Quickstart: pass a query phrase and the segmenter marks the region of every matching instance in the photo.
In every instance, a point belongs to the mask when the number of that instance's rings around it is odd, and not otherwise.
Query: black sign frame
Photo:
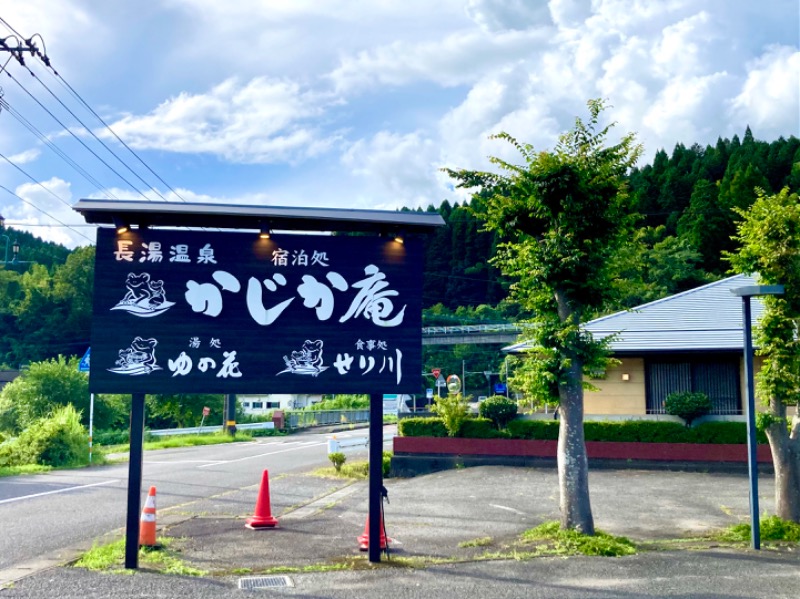
[[[139,228],[121,234],[112,229],[98,229],[90,389],[94,393],[372,393],[412,393],[417,391],[422,362],[421,329],[422,245],[419,239],[396,240],[388,237],[281,234],[265,239],[253,233]]]

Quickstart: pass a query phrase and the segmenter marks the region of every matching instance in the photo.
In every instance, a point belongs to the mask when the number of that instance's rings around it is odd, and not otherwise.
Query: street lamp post
[[[744,355],[747,395],[747,433],[748,455],[748,468],[750,487],[751,547],[756,550],[760,550],[760,531],[758,493],[758,480],[756,448],[754,370],[753,355],[751,305],[750,299],[755,296],[780,295],[784,294],[784,287],[780,285],[766,285],[764,286],[748,286],[731,290],[732,293],[742,298],[743,306],[743,321]]]

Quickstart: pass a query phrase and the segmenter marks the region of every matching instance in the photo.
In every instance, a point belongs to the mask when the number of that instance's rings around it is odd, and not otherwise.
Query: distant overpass
[[[516,324],[483,324],[479,325],[450,326],[438,327],[422,327],[422,345],[483,344],[507,344],[516,342],[522,327]]]

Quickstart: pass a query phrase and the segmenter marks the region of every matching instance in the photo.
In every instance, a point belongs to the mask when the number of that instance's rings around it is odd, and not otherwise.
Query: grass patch
[[[547,550],[554,555],[578,555],[614,557],[636,554],[636,546],[627,538],[614,536],[599,530],[592,536],[586,535],[574,530],[562,530],[558,521],[544,523],[523,533],[520,540],[525,544],[538,544],[541,552]]]
[[[760,520],[760,537],[762,541],[781,543],[800,543],[800,524],[789,521],[783,520],[776,516],[771,516]],[[749,543],[751,538],[751,526],[748,522],[732,526],[719,534],[717,538],[722,541],[737,543]]]
[[[175,539],[165,537],[157,539],[161,547],[155,548],[143,547],[139,549],[139,567],[148,567],[165,574],[188,576],[205,576],[208,572],[187,565],[178,556],[178,551],[172,548]],[[95,544],[75,562],[72,566],[95,571],[104,571],[112,573],[132,573],[132,571],[124,569],[125,545],[125,538],[103,545]]]
[[[343,463],[338,471],[333,467],[325,467],[314,470],[311,474],[315,476],[335,478],[339,478],[357,480],[363,480],[368,478],[369,470],[369,465],[368,461],[357,461],[359,462]]]
[[[253,437],[247,432],[237,432],[235,436],[231,436],[226,433],[218,433],[187,435],[178,435],[163,437],[145,441],[144,446],[145,450],[161,449],[220,444],[252,441]],[[104,454],[129,452],[130,448],[129,444],[119,444],[117,445],[103,446],[101,449]]]
[[[460,542],[457,546],[461,548],[478,547],[484,547],[492,544],[492,537],[482,537],[476,539]]]
[[[10,466],[0,467],[0,477],[4,477],[31,474],[36,474],[46,472],[53,470],[53,466],[47,466],[35,464],[34,465]]]

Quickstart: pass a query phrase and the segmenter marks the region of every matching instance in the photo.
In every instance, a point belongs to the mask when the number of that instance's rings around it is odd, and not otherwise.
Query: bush
[[[346,455],[341,452],[332,452],[327,455],[329,459],[335,468],[337,472],[340,472],[342,466],[346,461]]]
[[[679,423],[673,422],[643,421],[604,422],[600,421],[588,421],[584,423],[585,441],[666,443],[691,442],[691,432]]]
[[[447,437],[447,431],[441,418],[435,417],[413,417],[399,420],[398,425],[398,433],[401,436],[418,437],[428,436],[427,437]]]
[[[509,435],[503,431],[499,431],[496,427],[494,422],[487,418],[469,418],[463,422],[458,434],[459,437],[468,438],[480,439],[503,438],[507,438]]]
[[[105,446],[126,444],[129,443],[129,430],[123,430],[117,431],[113,430],[96,432],[93,435],[93,443],[96,445],[101,445]]]
[[[462,424],[469,416],[469,410],[467,401],[459,394],[436,398],[434,405],[430,409],[439,416],[440,416],[443,422],[449,436],[454,437],[458,434]]]
[[[559,433],[559,423],[552,420],[518,420],[510,421],[507,428],[511,438],[520,439],[551,440],[557,440]]]
[[[681,392],[677,393],[672,393],[667,396],[665,404],[666,413],[672,415],[680,417],[686,422],[686,426],[689,427],[692,421],[711,412],[713,406],[709,397],[705,393],[689,392]]]
[[[3,444],[0,450],[0,466],[18,466],[32,464],[48,465],[54,467],[82,465],[88,462],[88,436],[80,422],[80,415],[72,406],[68,405],[54,410],[49,416],[36,420],[15,439]]]
[[[515,418],[517,414],[518,406],[517,402],[506,397],[497,395],[488,398],[479,404],[479,412],[480,416],[490,419],[499,430],[505,428],[507,424]]]

